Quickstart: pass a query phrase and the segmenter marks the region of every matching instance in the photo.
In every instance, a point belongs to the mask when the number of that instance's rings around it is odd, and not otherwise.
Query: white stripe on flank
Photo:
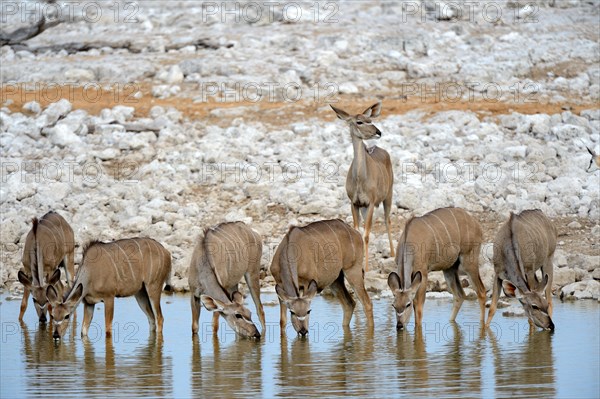
[[[319,230],[314,224],[310,224],[312,225],[305,226],[312,230],[315,230],[318,235],[324,240],[320,241],[316,241],[317,247],[317,261],[318,259],[318,252],[321,246],[322,246],[323,250],[323,256],[325,256],[325,248],[329,243],[326,236],[322,233]]]
[[[153,266],[153,257],[152,250],[150,246],[150,240],[145,240],[147,244],[148,250],[148,254],[150,262],[150,271],[148,279],[148,281],[152,280]]]
[[[125,256],[125,258],[127,262],[133,279],[135,279],[135,274],[132,266],[128,256],[127,255],[127,254],[121,247],[120,243],[116,243],[118,247]],[[128,240],[125,242],[134,241],[132,240]]]
[[[105,246],[101,244],[97,246],[107,254],[111,261],[114,269],[115,271],[115,275],[120,279],[122,278],[119,272],[119,269],[116,264],[111,254],[108,250],[103,247]]]
[[[451,244],[452,242],[452,238],[448,230],[444,221],[435,214],[432,214],[435,218],[439,220],[447,234],[448,238],[448,244]]]
[[[218,226],[221,235],[220,239],[225,239],[231,243],[233,252],[233,259],[229,256],[230,252],[227,250],[225,250],[225,255],[227,263],[227,272],[228,272],[233,268],[232,263],[238,261],[237,257],[241,254],[238,253],[237,242],[236,237],[232,236],[223,226]],[[235,228],[233,232],[235,234]],[[227,277],[230,274],[227,273]]]
[[[143,271],[145,269],[144,264],[144,260],[145,260],[139,243],[137,239],[133,239],[133,240],[135,243],[137,245],[140,256],[139,260],[140,264],[140,269]],[[152,271],[150,268],[149,279],[150,281],[152,278]],[[141,277],[143,279],[144,279],[143,272]]]
[[[353,258],[356,262],[356,251],[353,238],[351,233],[350,226],[349,227],[346,223],[342,222],[342,224],[344,227],[349,237],[349,241],[351,244],[353,252]]]
[[[438,241],[436,236],[435,231],[425,218],[424,216],[421,220],[423,221],[432,233],[433,237],[435,241],[436,247],[436,259],[438,255],[439,256],[440,253]]]
[[[327,227],[328,227],[335,238],[338,244],[336,248],[335,247],[336,252],[334,255],[339,257],[340,264],[343,268],[343,261],[342,263],[343,254],[341,248],[341,243],[338,236],[328,223],[326,223]]]
[[[459,247],[463,246],[462,245],[462,239],[460,227],[456,218],[453,211],[450,211],[450,213],[452,216],[455,222],[458,234],[459,234],[459,241],[458,239]]]

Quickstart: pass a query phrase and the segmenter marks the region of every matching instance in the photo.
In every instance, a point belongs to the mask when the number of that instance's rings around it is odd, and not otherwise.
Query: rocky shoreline
[[[485,286],[492,287],[491,244],[495,233],[509,213],[538,207],[554,221],[559,231],[553,288],[556,297],[600,299],[600,172],[587,173],[590,157],[585,146],[600,151],[600,46],[597,40],[599,9],[597,0],[534,0],[526,7],[512,0],[495,1],[502,15],[487,14],[490,2],[476,2],[468,13],[434,0],[410,1],[422,14],[411,14],[400,3],[348,1],[300,5],[303,17],[293,21],[282,8],[266,19],[225,19],[218,9],[208,12],[201,2],[165,1],[140,2],[133,21],[125,21],[125,9],[116,14],[111,1],[94,2],[104,13],[94,21],[79,4],[57,24],[23,43],[5,43],[0,50],[2,73],[0,121],[1,177],[0,194],[1,286],[15,294],[22,288],[16,279],[24,240],[32,218],[53,209],[63,215],[73,227],[77,243],[76,264],[81,260],[81,247],[91,239],[108,240],[141,235],[158,239],[173,255],[174,287],[185,292],[188,263],[196,240],[203,228],[224,221],[241,220],[251,225],[264,239],[264,290],[273,286],[267,271],[273,251],[290,225],[337,217],[351,223],[350,209],[343,184],[353,155],[347,128],[338,122],[327,104],[335,102],[342,108],[357,112],[381,99],[383,114],[375,123],[384,134],[376,144],[390,152],[395,175],[392,232],[397,241],[407,219],[447,205],[465,208],[483,223],[485,235],[480,265]],[[373,296],[386,296],[386,275],[394,268],[378,210],[375,214],[366,284]],[[15,32],[27,22],[17,8],[2,29]],[[432,272],[429,291],[444,292],[444,279]],[[362,20],[375,21],[368,31],[347,29]],[[57,8],[39,1],[48,18]],[[255,3],[240,1],[240,11]],[[315,21],[315,4],[321,9]]]

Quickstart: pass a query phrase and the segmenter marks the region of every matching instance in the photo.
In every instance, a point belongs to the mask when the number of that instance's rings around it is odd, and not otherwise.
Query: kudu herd
[[[416,327],[421,325],[429,272],[442,271],[455,302],[449,320],[454,321],[466,296],[458,272],[466,273],[475,289],[480,307],[480,324],[489,327],[497,307],[501,286],[508,297],[516,296],[523,306],[532,326],[552,330],[552,290],[553,262],[557,233],[551,221],[539,210],[526,210],[517,215],[511,213],[507,222],[500,227],[493,244],[493,261],[495,276],[487,322],[485,318],[486,290],[479,273],[479,261],[483,238],[482,225],[471,215],[461,208],[441,208],[407,221],[394,252],[390,227],[394,176],[390,154],[379,147],[367,148],[362,141],[381,137],[381,132],[371,121],[381,113],[381,103],[377,103],[356,116],[332,106],[337,116],[349,126],[354,155],[346,180],[346,190],[350,200],[354,228],[339,219],[318,221],[302,226],[291,226],[280,242],[272,258],[270,268],[280,306],[280,332],[285,335],[288,310],[294,331],[302,337],[309,332],[312,300],[318,292],[329,287],[342,304],[344,327],[350,324],[356,304],[346,285],[347,280],[361,303],[369,330],[374,326],[372,302],[365,288],[364,277],[368,267],[368,247],[374,211],[382,202],[391,258],[395,256],[397,271],[389,273],[388,284],[392,292],[397,331],[406,327],[414,310]],[[56,340],[62,337],[79,303],[85,304],[81,335],[86,336],[93,316],[95,304],[104,302],[106,335],[111,336],[115,297],[134,296],[148,319],[151,333],[162,334],[163,318],[160,301],[163,289],[169,289],[171,273],[171,253],[158,242],[149,238],[133,238],[107,242],[92,241],[83,247],[83,257],[76,274],[74,263],[75,240],[73,230],[62,216],[50,211],[40,219],[34,219],[26,238],[22,259],[23,267],[17,276],[25,288],[18,320],[22,320],[31,293],[40,322],[45,322],[48,310],[54,329],[53,335]],[[263,256],[262,237],[243,222],[228,222],[204,229],[193,250],[188,277],[191,294],[192,334],[198,334],[201,305],[213,313],[213,333],[217,332],[220,315],[239,336],[258,339],[266,333],[266,320],[260,297],[261,260]],[[258,331],[238,286],[243,276],[254,303],[262,330]],[[600,157],[589,148],[592,157],[588,171],[600,167]],[[365,221],[363,237],[359,232],[361,213]],[[65,284],[61,280],[61,268],[65,273]]]

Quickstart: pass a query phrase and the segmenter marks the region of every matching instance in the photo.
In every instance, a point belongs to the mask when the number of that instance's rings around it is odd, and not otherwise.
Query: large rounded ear
[[[329,105],[336,114],[339,119],[344,120],[344,121],[349,119],[351,116],[346,112],[340,109],[335,107],[333,105]]]
[[[23,271],[19,271],[18,274],[18,280],[23,284],[25,288],[30,289],[31,289],[32,284],[31,280]]]
[[[411,285],[411,287],[417,287],[421,284],[422,280],[422,275],[421,271],[417,271],[412,274]]]
[[[388,285],[392,291],[400,290],[401,283],[398,274],[395,272],[391,272],[388,277],[387,281]]]
[[[244,297],[243,296],[240,292],[236,291],[232,294],[232,301],[240,305],[243,305],[244,301]]]
[[[379,116],[381,111],[382,105],[381,101],[375,104],[366,109],[362,114],[366,117],[374,118]]]
[[[78,303],[82,296],[83,292],[83,285],[80,283],[73,289],[69,295],[67,300],[66,303],[69,307],[73,307],[74,306]]]
[[[285,291],[281,285],[277,284],[275,288],[277,294],[279,298],[282,302],[288,302],[291,298],[287,295]]]
[[[207,310],[212,311],[223,311],[224,307],[224,305],[222,302],[215,299],[207,295],[201,295],[200,299]]]
[[[48,281],[48,285],[53,285],[60,281],[61,276],[61,272],[60,269],[56,269]]]
[[[419,271],[412,273],[411,284],[410,288],[406,290],[411,296],[415,295],[421,284],[422,280],[422,273]]]
[[[549,276],[548,274],[544,274],[544,275],[541,282],[537,282],[536,290],[535,291],[541,294],[543,293],[545,289],[548,284],[549,280]],[[537,281],[537,276],[536,279]]]
[[[56,290],[53,285],[49,285],[46,290],[46,297],[47,299],[51,304],[55,304],[59,303],[59,296]]]
[[[316,281],[314,280],[315,279],[311,280],[305,293],[303,296],[305,298],[311,300],[316,296],[318,290],[318,286]]]
[[[515,295],[516,288],[513,284],[506,280],[503,280],[502,285],[503,290],[506,296],[509,297],[513,297],[514,299]]]

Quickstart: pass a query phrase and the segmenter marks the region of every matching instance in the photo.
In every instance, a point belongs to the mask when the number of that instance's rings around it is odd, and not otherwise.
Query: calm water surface
[[[209,313],[203,309],[201,317],[201,335],[191,338],[189,297],[164,295],[165,326],[162,340],[150,335],[146,318],[133,298],[116,299],[112,340],[104,338],[103,305],[97,305],[88,341],[80,339],[80,326],[73,335],[71,327],[62,343],[54,344],[50,330],[37,325],[34,308],[30,303],[23,324],[17,321],[20,301],[6,301],[5,296],[0,296],[0,319],[2,325],[0,371],[0,397],[5,398],[32,397],[105,397],[109,396],[148,397],[335,397],[356,396],[385,397],[535,397],[600,398],[600,303],[593,301],[566,303],[555,301],[554,320],[557,327],[555,332],[538,331],[530,334],[527,319],[503,317],[499,309],[490,332],[481,334],[478,321],[478,305],[472,301],[465,302],[455,324],[447,321],[451,308],[450,301],[428,299],[425,305],[422,334],[411,330],[398,334],[394,330],[395,323],[389,297],[374,301],[375,331],[367,330],[360,304],[349,329],[341,328],[341,307],[335,300],[318,296],[314,301],[309,337],[302,339],[296,337],[290,325],[287,339],[280,339],[278,323],[279,307],[265,306],[268,325],[266,336],[259,342],[238,339],[222,320],[219,334],[213,338]],[[262,294],[263,302],[276,301],[274,294]],[[77,321],[84,317],[80,306]]]

